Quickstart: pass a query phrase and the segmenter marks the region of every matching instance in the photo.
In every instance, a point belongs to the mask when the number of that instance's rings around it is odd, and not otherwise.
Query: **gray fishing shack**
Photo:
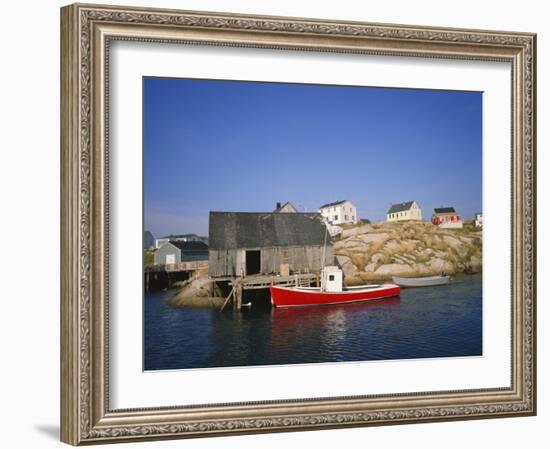
[[[158,248],[154,254],[154,259],[155,265],[167,265],[184,262],[207,260],[209,256],[208,251],[208,245],[200,241],[169,241]]]
[[[209,275],[214,278],[244,276],[259,274],[269,275],[319,272],[324,265],[331,265],[334,261],[332,244],[320,215],[316,213],[284,213],[210,212],[209,221]],[[326,259],[323,264],[323,253]]]

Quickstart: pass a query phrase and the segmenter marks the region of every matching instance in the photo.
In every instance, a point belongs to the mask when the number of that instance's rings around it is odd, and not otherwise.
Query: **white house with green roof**
[[[403,203],[392,204],[387,213],[387,221],[391,222],[395,221],[416,220],[422,220],[422,213],[420,208],[415,201],[401,202]]]

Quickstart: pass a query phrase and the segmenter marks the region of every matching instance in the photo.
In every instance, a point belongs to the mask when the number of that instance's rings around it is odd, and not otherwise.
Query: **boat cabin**
[[[336,266],[327,266],[322,269],[321,276],[321,291],[332,292],[343,292],[343,273],[341,269]]]

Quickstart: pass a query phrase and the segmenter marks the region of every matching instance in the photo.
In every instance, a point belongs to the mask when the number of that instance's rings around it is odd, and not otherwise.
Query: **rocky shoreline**
[[[482,271],[482,233],[478,228],[450,229],[442,229],[428,222],[409,221],[411,222],[381,223],[357,226],[345,229],[340,237],[333,241],[334,253],[337,262],[344,272],[346,285],[354,285],[391,280],[392,276],[401,276],[408,277],[437,275],[442,274],[477,273]],[[204,270],[195,278],[185,282],[181,289],[169,301],[170,305],[177,307],[221,307],[225,299],[212,279],[208,277],[208,271]]]
[[[177,307],[211,307],[218,308],[222,306],[224,300],[217,288],[215,282],[210,279],[206,271],[204,271],[197,277],[185,282],[180,291],[178,292],[168,301],[170,305]]]
[[[393,276],[408,277],[463,273],[476,273],[482,271],[482,231],[469,226],[462,229],[443,229],[428,222],[411,221],[407,222],[379,223],[352,227],[344,230],[341,237],[334,242],[334,252],[339,265],[343,268],[347,285],[357,285],[365,282],[389,280]]]

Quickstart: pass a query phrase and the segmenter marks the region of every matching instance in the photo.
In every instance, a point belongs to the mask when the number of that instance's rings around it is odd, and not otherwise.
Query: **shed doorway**
[[[251,275],[260,273],[261,269],[261,254],[260,250],[246,250],[246,275]]]

